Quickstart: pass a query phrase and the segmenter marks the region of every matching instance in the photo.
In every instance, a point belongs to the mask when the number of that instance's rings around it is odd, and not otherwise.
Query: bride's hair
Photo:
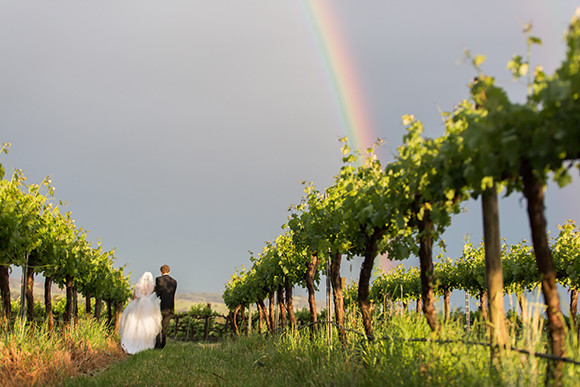
[[[137,298],[147,296],[153,292],[155,284],[154,285],[153,276],[151,272],[145,272],[138,281],[136,285],[135,284],[135,289],[134,293]]]

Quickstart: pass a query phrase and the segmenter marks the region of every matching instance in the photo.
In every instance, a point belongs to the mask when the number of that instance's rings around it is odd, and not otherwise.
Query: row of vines
[[[58,285],[62,289],[66,289],[66,301],[64,317],[64,323],[68,325],[78,318],[78,293],[84,295],[86,312],[100,318],[103,301],[108,304],[109,317],[114,307],[117,322],[122,307],[131,294],[128,276],[124,274],[124,267],[114,268],[114,250],[104,251],[99,240],[95,247],[87,238],[87,230],[75,225],[71,212],[62,213],[65,203],[54,204],[54,189],[48,176],[41,184],[27,184],[26,179],[21,170],[15,170],[10,180],[5,178],[5,171],[0,163],[0,282],[2,319],[6,322],[5,327],[9,328],[12,316],[10,286],[10,273],[13,266],[22,268],[23,280],[20,312],[23,319],[34,322],[36,318],[34,296],[33,292],[35,275],[42,275],[44,279],[44,315],[50,330],[54,326],[52,307],[52,284]],[[7,154],[10,144],[5,143],[0,150]]]
[[[281,325],[295,324],[292,303],[292,286],[301,286],[308,290],[312,322],[316,320],[315,291],[323,267],[332,283],[337,324],[343,325],[343,287],[340,276],[341,259],[363,258],[358,283],[358,302],[366,334],[372,336],[370,285],[375,258],[386,253],[391,260],[403,260],[412,255],[419,257],[416,292],[420,292],[422,310],[433,332],[439,332],[440,324],[434,306],[437,270],[433,261],[433,244],[442,243],[441,236],[461,207],[461,203],[471,198],[481,198],[485,240],[479,249],[466,243],[465,260],[480,261],[484,276],[473,268],[466,269],[471,279],[463,284],[471,293],[486,294],[491,348],[505,348],[508,341],[503,300],[504,293],[512,288],[532,286],[518,277],[521,272],[508,270],[509,259],[503,258],[499,225],[498,192],[504,189],[506,197],[518,191],[525,196],[534,253],[526,256],[534,260],[529,276],[540,285],[546,306],[551,352],[555,356],[565,356],[565,324],[557,288],[558,281],[574,288],[579,280],[568,267],[555,265],[556,249],[551,246],[547,235],[544,200],[544,193],[550,177],[561,187],[571,182],[571,168],[580,167],[580,22],[578,13],[572,20],[565,37],[568,52],[560,67],[550,76],[540,66],[530,70],[530,54],[533,44],[541,44],[540,39],[531,35],[531,27],[526,24],[527,53],[525,57],[517,55],[507,64],[515,78],[526,77],[528,86],[527,100],[523,103],[512,102],[505,91],[480,69],[486,57],[466,55],[478,73],[469,85],[470,99],[461,101],[451,112],[444,113],[445,133],[439,138],[423,138],[423,124],[411,115],[402,117],[406,132],[393,160],[383,167],[374,154],[374,147],[365,152],[351,151],[346,142],[342,148],[344,164],[333,185],[322,191],[307,183],[301,204],[292,206],[283,234],[265,246],[260,254],[251,256],[252,268],[236,272],[225,286],[224,299],[235,315],[247,305],[256,303],[268,326],[273,326],[272,309],[274,293],[278,293]],[[561,379],[562,362],[555,362],[548,372],[556,382]],[[577,249],[561,253],[577,255],[565,258],[574,266],[578,260]],[[388,282],[389,273],[375,285]],[[264,299],[270,299],[270,311],[265,308]]]
[[[467,238],[462,255],[455,260],[442,254],[438,256],[438,261],[434,263],[434,289],[436,296],[443,298],[444,319],[450,319],[450,295],[453,290],[463,291],[479,300],[479,307],[483,321],[488,319],[487,298],[485,247],[483,241],[475,247]],[[504,295],[515,295],[519,304],[522,322],[526,323],[528,319],[525,293],[537,289],[540,284],[540,275],[537,269],[533,248],[525,241],[514,245],[503,244],[501,250]],[[580,284],[580,232],[574,221],[569,220],[565,225],[559,225],[559,235],[551,240],[550,247],[557,274],[556,279],[558,284],[568,289],[570,294],[569,306],[571,325],[577,327],[577,313],[578,291]],[[416,302],[418,312],[421,308],[421,293],[420,274],[417,267],[406,268],[402,263],[386,273],[380,267],[371,288],[370,299],[376,306],[389,302],[401,302],[405,308],[410,302]]]

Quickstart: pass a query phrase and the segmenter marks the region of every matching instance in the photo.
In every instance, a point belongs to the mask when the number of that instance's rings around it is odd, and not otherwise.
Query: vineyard
[[[393,161],[383,166],[374,153],[381,140],[365,152],[351,150],[345,137],[342,148],[344,164],[331,187],[321,190],[306,182],[301,204],[291,206],[287,222],[282,227],[284,233],[264,246],[261,253],[250,257],[253,266],[236,271],[225,286],[224,298],[238,334],[238,319],[246,321],[245,310],[255,303],[258,310],[258,330],[292,329],[297,326],[292,299],[292,289],[296,286],[307,288],[312,333],[319,318],[314,296],[325,274],[328,293],[332,287],[335,314],[333,324],[342,342],[348,342],[346,314],[360,317],[364,337],[375,339],[376,320],[373,316],[392,313],[393,305],[416,301],[434,338],[443,333],[442,325],[450,318],[449,295],[452,290],[462,290],[480,300],[480,311],[491,363],[497,367],[520,339],[507,321],[503,296],[514,293],[521,304],[520,320],[526,323],[529,317],[522,293],[539,287],[543,296],[547,323],[548,355],[553,361],[547,362],[546,381],[562,385],[564,364],[568,360],[567,331],[578,331],[576,317],[580,263],[580,234],[574,222],[563,220],[559,235],[551,240],[546,231],[544,192],[550,177],[561,187],[571,182],[572,172],[580,166],[580,21],[578,13],[572,20],[566,36],[567,54],[560,67],[551,75],[544,72],[541,66],[530,70],[530,54],[533,46],[542,42],[531,34],[531,26],[526,24],[527,57],[515,55],[508,65],[515,79],[526,78],[528,87],[527,100],[523,103],[512,102],[504,89],[496,85],[495,78],[484,73],[481,68],[486,57],[464,53],[478,73],[469,85],[471,100],[463,100],[450,112],[444,112],[445,134],[435,139],[422,137],[423,124],[410,114],[402,118],[407,131]],[[433,245],[445,246],[441,236],[465,201],[471,198],[481,198],[485,240],[477,246],[467,239],[461,257],[441,257],[434,263]],[[532,240],[515,245],[502,244],[499,228],[498,193],[503,190],[507,196],[520,192],[526,200]],[[403,260],[413,255],[419,258],[420,266],[406,270],[402,265],[387,273],[379,273],[375,281],[371,282],[376,257],[385,254],[392,260]],[[346,289],[340,275],[341,261],[358,257],[363,260],[358,283]],[[558,284],[570,290],[570,320],[565,318],[557,289]],[[444,316],[437,315],[434,305],[436,296],[444,296]],[[278,303],[279,321],[274,318],[275,298]]]
[[[100,318],[103,301],[107,305],[109,317],[114,313],[118,317],[125,302],[131,294],[129,278],[124,273],[123,268],[115,269],[113,265],[115,261],[114,250],[104,252],[99,239],[95,248],[87,238],[88,231],[75,225],[71,212],[61,213],[66,204],[60,202],[55,205],[52,201],[54,190],[48,177],[40,184],[26,184],[26,178],[20,170],[16,170],[9,180],[4,177],[5,172],[3,167],[0,171],[0,253],[0,284],[3,322],[8,326],[14,322],[11,305],[9,273],[11,266],[22,267],[22,294],[19,314],[21,319],[33,323],[37,316],[33,294],[35,274],[41,274],[45,279],[44,289],[45,317],[50,331],[53,327],[52,297],[51,292],[53,283],[66,290],[66,301],[63,322],[66,326],[78,320],[78,293],[82,294],[85,300],[85,309],[87,314],[93,313],[96,318]],[[7,154],[10,144],[3,144],[1,150]]]
[[[563,219],[555,236],[547,234],[544,195],[550,178],[563,188],[580,169],[580,8],[566,32],[567,54],[553,75],[529,66],[532,46],[542,43],[526,24],[527,56],[516,56],[507,64],[515,79],[524,78],[527,84],[527,100],[517,104],[481,69],[486,57],[464,53],[477,73],[469,85],[470,100],[460,101],[451,112],[442,113],[446,131],[437,139],[423,137],[423,124],[412,115],[403,116],[406,132],[393,160],[383,165],[374,153],[382,140],[366,151],[351,149],[346,138],[342,139],[343,164],[332,185],[322,190],[305,181],[301,202],[290,206],[283,233],[256,254],[250,252],[251,268],[235,269],[222,294],[230,315],[222,317],[208,305],[195,305],[189,312],[176,314],[170,327],[171,347],[185,354],[191,341],[224,341],[223,359],[242,359],[240,369],[252,363],[247,378],[256,378],[253,368],[268,370],[268,376],[284,364],[296,385],[336,385],[366,384],[463,385],[474,377],[478,385],[536,385],[575,385],[580,374],[580,334],[577,307],[580,284],[580,230],[574,220]],[[62,362],[79,359],[81,350],[104,359],[116,350],[118,359],[124,359],[115,337],[122,309],[131,296],[131,284],[122,267],[115,269],[115,250],[104,251],[100,241],[90,242],[87,230],[76,225],[65,203],[54,200],[54,189],[48,177],[39,184],[29,184],[21,169],[8,177],[0,163],[0,289],[4,360],[0,374],[16,378],[33,355],[56,337],[56,347],[41,353],[47,359],[64,348],[72,354]],[[466,237],[461,257],[433,256],[434,246],[446,247],[442,236],[468,199],[481,199],[484,237],[479,244]],[[499,227],[499,194],[507,196],[519,193],[525,198],[532,241],[509,245],[501,238]],[[479,300],[477,312],[450,310],[450,292],[460,291]],[[382,254],[394,262],[417,256],[419,267],[399,265],[387,272],[374,271],[376,258]],[[363,259],[358,281],[347,284],[340,271],[343,261]],[[21,296],[17,302],[11,300],[10,275],[12,267],[22,268]],[[293,303],[293,288],[306,288],[309,307],[298,312]],[[35,275],[44,276],[44,304],[34,300]],[[315,295],[326,279],[327,303],[323,308],[316,304]],[[530,304],[524,294],[538,290],[544,301]],[[66,298],[55,301],[51,292],[53,284],[66,291]],[[518,311],[504,310],[505,297],[517,299]],[[177,378],[192,370],[178,357],[180,372]],[[139,356],[157,361],[157,351],[147,351]],[[560,300],[558,286],[569,291],[569,300]],[[443,314],[435,309],[436,298],[443,298]],[[228,378],[238,375],[241,385],[247,385],[237,368]],[[22,377],[19,384],[42,382]],[[8,155],[10,144],[4,143],[0,150]],[[227,379],[212,370],[210,378]],[[218,353],[205,350],[200,357]]]

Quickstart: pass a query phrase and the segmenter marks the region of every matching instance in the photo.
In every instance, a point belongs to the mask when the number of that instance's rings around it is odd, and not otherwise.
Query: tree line
[[[66,290],[66,301],[64,321],[67,325],[78,319],[78,293],[84,295],[86,312],[100,318],[103,301],[108,305],[109,318],[114,307],[117,318],[122,306],[131,295],[129,277],[123,273],[125,267],[115,268],[115,249],[104,251],[99,239],[95,247],[87,238],[87,230],[75,225],[71,212],[62,212],[66,205],[62,202],[54,203],[54,189],[48,176],[39,184],[26,184],[26,178],[21,170],[16,169],[9,180],[5,176],[5,170],[0,163],[0,290],[2,302],[2,319],[6,322],[5,327],[9,328],[11,319],[11,299],[9,282],[11,267],[16,266],[22,268],[23,276],[21,298],[21,315],[30,321],[35,321],[34,300],[33,292],[35,275],[40,274],[44,277],[44,298],[45,314],[49,329],[53,329],[52,296],[51,291],[53,283]],[[7,154],[10,144],[5,142],[0,149]],[[93,312],[91,298],[96,300]]]

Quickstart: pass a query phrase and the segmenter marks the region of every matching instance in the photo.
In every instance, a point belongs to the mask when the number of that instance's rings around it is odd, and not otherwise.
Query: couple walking
[[[151,272],[145,272],[138,281],[134,288],[133,299],[126,307],[121,316],[119,332],[121,337],[121,345],[125,352],[132,354],[148,349],[155,348],[161,349],[165,347],[167,331],[170,320],[174,313],[174,297],[178,282],[170,276],[170,269],[168,265],[163,265],[160,270],[162,274],[154,280]]]

